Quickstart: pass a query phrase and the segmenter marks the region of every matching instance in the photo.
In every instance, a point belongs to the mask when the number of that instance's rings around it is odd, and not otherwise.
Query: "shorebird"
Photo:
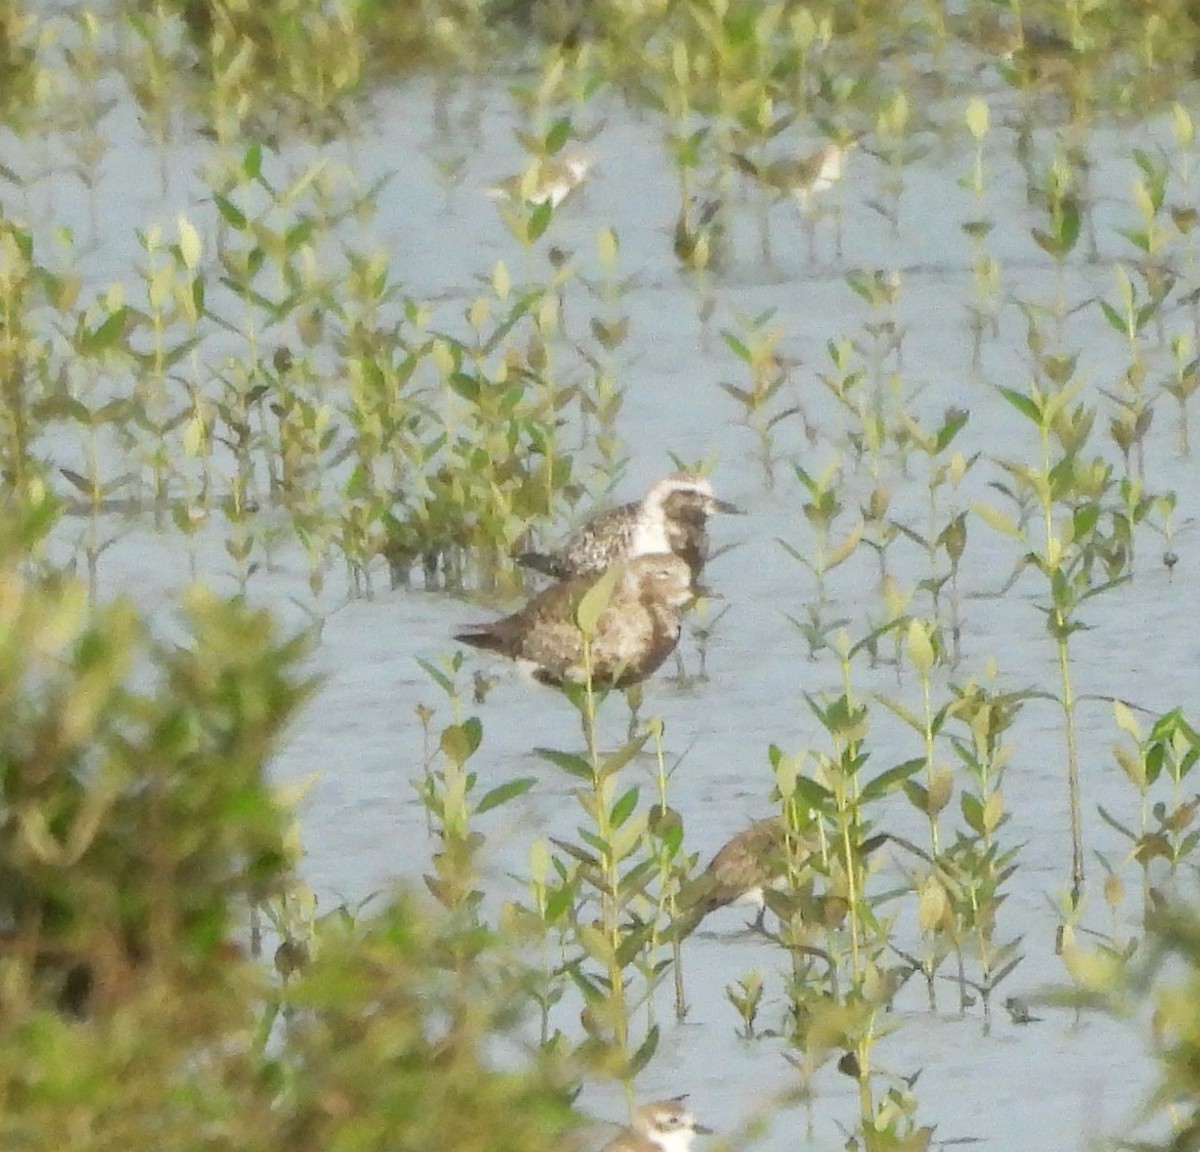
[[[792,833],[790,849],[788,827],[780,817],[770,817],[753,823],[733,837],[719,849],[695,884],[684,914],[684,928],[681,935],[689,934],[710,912],[732,904],[745,904],[757,907],[755,929],[763,928],[766,905],[765,889],[782,887],[787,880],[789,857],[800,867],[811,851],[796,833]]]
[[[584,183],[594,163],[592,156],[580,148],[567,148],[556,158],[539,158],[523,173],[506,178],[488,187],[485,192],[493,199],[523,202],[534,206],[548,203],[555,209]]]
[[[842,179],[849,154],[857,145],[861,137],[857,134],[832,141],[816,151],[803,157],[791,157],[760,163],[742,153],[734,153],[732,158],[739,169],[775,193],[776,201],[791,195],[796,199],[803,221],[811,259],[815,254],[815,211],[813,205],[815,197],[831,188]],[[841,242],[839,225],[838,250],[840,255]]]
[[[686,1105],[686,1095],[646,1104],[637,1109],[630,1125],[605,1146],[603,1152],[689,1152],[695,1135],[710,1134],[712,1130],[698,1123]]]
[[[636,556],[620,563],[607,605],[599,616],[588,646],[588,662],[584,658],[584,638],[576,618],[582,598],[604,577],[591,574],[573,577],[542,591],[518,612],[494,622],[472,626],[454,636],[457,641],[509,657],[531,672],[535,679],[545,684],[585,683],[590,672],[593,685],[620,688],[637,684],[657,670],[675,648],[680,636],[682,612],[695,598],[690,569],[683,559],[669,552]]]
[[[686,898],[679,936],[687,935],[711,912],[730,905],[749,905],[758,909],[753,927],[762,931],[767,903],[766,894],[768,889],[779,891],[787,886],[790,867],[802,870],[816,847],[808,834],[790,829],[781,817],[776,816],[756,821],[731,838],[714,856]],[[881,845],[887,837],[881,834],[864,840],[858,850],[864,857]]]
[[[684,559],[695,581],[707,560],[709,545],[707,521],[711,513],[740,513],[738,507],[715,497],[708,480],[686,473],[673,473],[656,482],[641,501],[624,504],[592,517],[568,542],[552,553],[525,552],[515,557],[520,564],[561,580],[600,572],[615,561],[650,554],[671,552]]]

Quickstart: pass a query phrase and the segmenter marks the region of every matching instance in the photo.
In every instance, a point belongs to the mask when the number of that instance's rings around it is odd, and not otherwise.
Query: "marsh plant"
[[[892,527],[916,543],[925,554],[929,572],[919,587],[931,597],[933,616],[946,637],[942,654],[952,666],[959,662],[962,625],[962,611],[959,590],[959,574],[967,543],[968,521],[967,511],[955,497],[968,473],[978,459],[977,454],[967,459],[961,452],[949,450],[969,419],[969,411],[953,407],[944,412],[940,426],[927,432],[917,420],[905,413],[902,417],[909,453],[923,453],[927,461],[928,519],[919,529],[893,520]],[[942,507],[945,493],[952,499],[949,507]]]
[[[987,248],[986,241],[994,226],[994,220],[988,216],[986,195],[988,170],[985,158],[985,148],[990,127],[990,111],[988,103],[976,94],[968,100],[965,112],[965,122],[973,143],[972,167],[960,179],[960,184],[970,191],[972,198],[972,218],[961,225],[971,244],[971,260],[975,298],[968,307],[973,341],[972,365],[976,370],[981,367],[984,335],[999,336],[998,297],[1000,264]]]
[[[819,475],[812,475],[798,464],[793,467],[804,496],[802,511],[811,529],[809,546],[802,548],[782,539],[778,541],[781,547],[813,576],[816,598],[809,600],[810,611],[807,622],[792,621],[805,637],[811,654],[825,643],[825,638],[831,626],[825,615],[828,605],[827,584],[835,570],[854,554],[862,538],[863,526],[860,521],[835,534],[837,521],[844,511],[840,460],[835,460]]]
[[[786,403],[791,398],[782,390],[791,383],[791,370],[795,365],[777,351],[783,329],[772,323],[774,309],[754,317],[738,316],[738,330],[729,329],[721,332],[726,346],[742,364],[749,378],[747,387],[722,380],[720,387],[741,406],[743,420],[757,438],[757,455],[766,486],[774,487],[776,461],[775,430],[783,421],[802,414],[802,408],[794,403]]]
[[[788,820],[811,847],[805,862],[822,881],[819,890],[805,887],[791,889],[807,896],[783,906],[781,943],[792,954],[793,978],[789,985],[792,1021],[787,1032],[804,1085],[821,1061],[837,1058],[838,1068],[858,1082],[860,1131],[870,1134],[870,1147],[888,1148],[916,1147],[915,1099],[897,1082],[888,1087],[875,1066],[875,1045],[891,1029],[885,1017],[901,980],[888,960],[891,929],[882,909],[886,898],[868,888],[870,854],[888,837],[876,835],[876,816],[887,797],[901,788],[921,765],[907,761],[874,773],[869,767],[869,708],[855,697],[851,677],[852,661],[863,651],[843,636],[834,647],[842,669],[845,692],[839,696],[806,700],[828,741],[827,749],[817,753],[809,773],[801,758],[773,750],[771,756],[777,788]]]
[[[2,948],[5,1045],[0,1077],[15,1104],[1,1122],[5,1141],[47,1150],[76,1139],[66,1113],[87,1125],[89,1148],[152,1123],[159,1137],[186,1144],[201,1126],[218,1124],[243,1148],[320,1148],[362,1138],[364,1124],[393,1147],[422,1147],[432,1135],[456,1148],[551,1148],[576,1121],[568,1104],[582,1066],[538,1050],[498,1071],[487,1051],[499,1035],[517,1039],[529,999],[524,965],[498,938],[481,931],[468,876],[471,823],[515,791],[511,785],[476,800],[468,764],[479,730],[469,719],[443,728],[428,798],[446,836],[431,884],[445,912],[404,891],[377,901],[369,917],[340,910],[318,918],[295,875],[290,813],[267,782],[264,767],[287,722],[315,685],[300,669],[306,643],[281,637],[266,614],[195,588],[179,604],[185,645],[165,643],[128,600],[93,606],[79,580],[32,574],[24,562],[53,519],[32,503],[0,527],[0,583],[9,591],[0,655],[4,668],[4,809],[11,827],[1,866],[7,879]],[[277,984],[241,945],[252,904],[274,908]],[[271,1027],[283,1005],[287,1027]]]
[[[1009,480],[998,488],[1018,503],[1021,490],[1032,494],[1040,515],[1039,536],[995,508],[976,506],[985,521],[1027,548],[1019,566],[1036,571],[1046,583],[1046,601],[1042,608],[1057,655],[1059,690],[1054,696],[1062,712],[1072,841],[1070,877],[1072,900],[1077,904],[1083,894],[1084,856],[1077,730],[1078,719],[1071,658],[1071,637],[1083,624],[1080,611],[1087,602],[1127,579],[1126,558],[1115,531],[1114,483],[1111,466],[1098,456],[1088,457],[1086,451],[1095,413],[1084,403],[1075,403],[1080,387],[1069,381],[1074,359],[1047,355],[1038,360],[1048,382],[1031,381],[1026,392],[1001,388],[1002,396],[1038,432],[1040,464],[1034,467],[1014,460],[999,461]],[[1092,576],[1098,564],[1104,564],[1104,578],[1097,581]]]
[[[1179,708],[1158,717],[1147,731],[1130,707],[1119,701],[1113,703],[1115,721],[1125,739],[1113,746],[1113,755],[1138,797],[1138,820],[1132,826],[1102,807],[1098,810],[1103,820],[1118,831],[1129,847],[1128,851],[1142,871],[1143,912],[1149,915],[1162,899],[1162,888],[1173,879],[1181,863],[1189,858],[1200,841],[1200,828],[1196,828],[1197,800],[1184,792],[1185,782],[1200,756],[1200,735]]]

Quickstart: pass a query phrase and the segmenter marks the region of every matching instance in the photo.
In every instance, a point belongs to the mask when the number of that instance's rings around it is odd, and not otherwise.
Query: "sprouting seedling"
[[[726,998],[738,1014],[741,1024],[738,1034],[742,1039],[750,1040],[755,1038],[755,1025],[765,991],[763,973],[757,969],[726,987]]]
[[[724,381],[719,386],[742,406],[744,422],[758,435],[759,456],[767,486],[773,486],[775,457],[774,430],[783,421],[804,411],[796,404],[780,408],[772,404],[789,379],[794,362],[780,355],[776,350],[783,331],[777,324],[769,326],[776,310],[771,309],[754,317],[738,315],[740,331],[724,330],[722,336],[727,346],[749,371],[749,385],[744,387]]]
[[[981,96],[971,96],[966,105],[965,121],[974,145],[972,168],[959,180],[971,192],[974,209],[974,217],[961,225],[971,243],[975,299],[969,306],[973,339],[972,367],[978,369],[981,363],[983,338],[988,331],[995,338],[999,333],[997,298],[1000,275],[999,262],[985,249],[985,243],[995,224],[986,212],[986,170],[984,156],[990,121],[989,106]]]
[[[818,476],[811,475],[798,464],[793,468],[807,498],[802,506],[802,511],[814,534],[814,541],[811,547],[802,550],[783,540],[778,541],[786,552],[811,572],[816,581],[816,600],[823,605],[826,601],[825,583],[830,573],[852,556],[861,541],[863,528],[860,520],[839,538],[835,537],[835,524],[844,509],[840,493],[842,476],[839,462],[835,460]]]
[[[1200,385],[1200,359],[1193,358],[1193,339],[1188,333],[1178,333],[1172,338],[1171,347],[1174,369],[1171,375],[1161,386],[1175,400],[1177,407],[1177,449],[1180,455],[1185,457],[1190,455],[1190,442],[1188,408],[1190,400]]]
[[[1179,708],[1157,717],[1147,732],[1131,707],[1118,700],[1113,702],[1114,721],[1127,740],[1113,747],[1114,758],[1138,794],[1139,819],[1134,827],[1101,806],[1100,817],[1130,844],[1130,855],[1142,867],[1144,912],[1149,915],[1154,905],[1153,873],[1157,862],[1164,862],[1172,875],[1191,857],[1200,841],[1200,826],[1197,822],[1200,801],[1183,793],[1184,783],[1200,758],[1200,734]],[[1154,804],[1151,797],[1169,787],[1169,796]]]
[[[1053,311],[1061,338],[1067,310],[1065,276],[1065,264],[1078,242],[1082,220],[1082,209],[1076,180],[1068,160],[1062,156],[1056,156],[1043,175],[1039,198],[1046,211],[1046,226],[1036,226],[1030,230],[1035,243],[1056,262],[1057,290]]]
[[[948,584],[951,592],[950,614],[946,624],[953,644],[947,654],[952,664],[958,659],[957,638],[961,628],[961,615],[958,591],[958,573],[967,540],[967,520],[965,512],[956,505],[944,510],[940,502],[943,491],[955,492],[978,459],[978,453],[968,458],[956,451],[948,451],[969,420],[969,411],[951,407],[944,413],[941,424],[929,433],[913,417],[903,414],[902,423],[907,433],[907,443],[926,455],[929,522],[922,531],[893,521],[895,529],[924,548],[929,566],[928,578],[921,584],[931,595],[935,618],[942,623],[942,590]],[[939,557],[945,553],[946,568],[939,567]]]
[[[587,757],[539,748],[538,754],[572,778],[585,821],[580,830],[580,844],[555,837],[551,841],[565,856],[555,868],[584,898],[596,900],[596,916],[587,916],[582,908],[572,919],[569,933],[576,955],[567,961],[572,980],[584,990],[586,1003],[582,1020],[591,1042],[599,1047],[617,1068],[633,1074],[650,1058],[657,1044],[658,1028],[651,1026],[636,1049],[631,1034],[634,991],[628,974],[639,971],[646,982],[646,996],[662,976],[662,967],[646,962],[647,950],[655,949],[659,934],[657,914],[663,903],[650,890],[662,863],[654,837],[647,834],[652,813],[640,806],[640,788],[623,784],[622,772],[649,740],[649,730],[609,755],[598,756],[592,739]]]
[[[982,504],[975,507],[986,523],[1018,541],[1024,550],[1022,566],[1034,569],[1047,581],[1047,602],[1040,607],[1057,651],[1060,685],[1057,701],[1063,714],[1066,743],[1066,768],[1071,825],[1071,897],[1077,904],[1083,895],[1084,863],[1076,704],[1071,667],[1071,636],[1083,626],[1079,613],[1085,603],[1128,578],[1124,572],[1098,584],[1091,581],[1091,571],[1113,537],[1114,502],[1110,498],[1115,485],[1111,466],[1099,459],[1088,461],[1082,456],[1094,422],[1094,411],[1082,403],[1072,407],[1079,390],[1078,383],[1054,383],[1046,390],[1033,381],[1026,392],[1001,388],[1002,397],[1037,430],[1040,442],[1040,466],[1005,460],[999,462],[1017,486],[1034,492],[1041,517],[1041,540],[1033,541],[1029,528],[1021,528],[1007,516]]]
[[[432,722],[436,711],[427,705],[418,706],[418,717],[425,735],[424,772],[416,787],[427,816],[429,830],[438,847],[432,858],[433,871],[424,878],[432,894],[448,909],[474,908],[482,897],[477,858],[484,839],[474,826],[477,818],[524,795],[536,783],[533,777],[515,777],[495,786],[477,798],[478,773],[469,764],[483,742],[483,724],[477,716],[463,716],[463,699],[457,682],[464,658],[459,651],[439,665],[419,659],[422,670],[447,698],[453,719],[434,736]]]

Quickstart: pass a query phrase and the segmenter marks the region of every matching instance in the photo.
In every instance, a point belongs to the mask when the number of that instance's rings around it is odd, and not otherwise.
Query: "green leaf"
[[[550,924],[555,923],[566,913],[573,903],[576,894],[574,885],[568,884],[553,890],[549,893],[546,902],[544,915],[545,923]]]
[[[1128,333],[1128,325],[1124,317],[1119,314],[1111,305],[1104,301],[1099,301],[1100,308],[1111,327],[1124,336]]]
[[[1062,202],[1061,211],[1061,226],[1059,232],[1059,241],[1062,246],[1063,256],[1072,251],[1076,244],[1080,233],[1082,216],[1078,200],[1074,197],[1068,197]]]
[[[614,860],[622,862],[630,858],[638,847],[646,831],[647,820],[644,813],[630,819],[627,812],[624,826],[614,829],[611,848]],[[647,877],[657,870],[657,861],[649,860],[644,863],[652,871],[647,873]]]
[[[534,748],[534,754],[540,758],[556,766],[573,778],[591,782],[593,778],[592,768],[588,760],[580,755],[562,752],[544,748]]]
[[[527,792],[537,782],[535,777],[521,777],[498,786],[487,792],[476,807],[476,815],[483,814],[508,802]]]
[[[579,923],[576,927],[577,938],[587,954],[600,965],[607,969],[612,967],[616,959],[614,950],[607,936],[593,925],[585,923]]]
[[[246,230],[247,218],[229,199],[219,194],[214,194],[214,201],[223,219],[234,228],[240,231]]]
[[[989,123],[989,108],[987,103],[982,97],[975,95],[968,100],[965,115],[966,123],[969,131],[975,141],[981,141],[988,131]]]
[[[960,806],[964,819],[970,828],[980,836],[984,835],[983,805],[979,797],[971,793],[963,792],[960,797]]]
[[[935,437],[936,452],[941,453],[948,446],[967,423],[970,415],[966,409],[951,408],[946,411],[943,423]]]
[[[582,847],[555,837],[551,837],[551,841],[559,850],[590,869],[596,869],[601,865],[597,854],[588,851]],[[606,853],[602,850],[597,849],[602,856]],[[595,836],[590,839],[595,840]]]
[[[833,793],[815,780],[801,775],[796,778],[794,788],[794,796],[800,800],[805,807],[812,811],[827,811],[833,799]]]
[[[750,363],[752,359],[751,353],[745,343],[740,340],[732,333],[728,331],[724,331],[722,335],[727,347],[741,360],[745,363]]]
[[[1040,248],[1050,255],[1057,258],[1061,255],[1060,246],[1055,238],[1043,230],[1034,227],[1031,231],[1033,238]]]
[[[1102,820],[1128,840],[1132,842],[1136,843],[1137,839],[1137,834],[1130,828],[1122,823],[1113,816],[1101,805],[1097,805],[1097,810]]]
[[[645,1039],[631,1058],[627,1074],[630,1080],[637,1076],[649,1063],[657,1050],[660,1034],[659,1026],[655,1024],[649,1030]]]
[[[600,779],[606,779],[620,771],[640,753],[650,738],[650,732],[647,730],[634,737],[605,758],[599,765],[597,773]]]
[[[893,791],[923,767],[925,763],[924,758],[914,758],[884,771],[872,779],[863,787],[860,798],[864,802],[869,802]]]
[[[635,785],[627,790],[615,803],[610,814],[610,820],[614,828],[620,828],[634,811],[636,809],[639,797],[639,788]]]
[[[559,152],[569,139],[572,128],[572,123],[570,117],[560,117],[551,127],[545,136],[544,145],[545,150],[548,155],[553,155]]]
[[[530,243],[536,242],[546,231],[552,218],[553,212],[553,206],[549,199],[535,206],[528,219],[528,238]]]
[[[120,307],[111,314],[92,332],[87,333],[82,343],[83,351],[90,354],[107,350],[124,334],[128,313],[128,307]]]
[[[1042,414],[1036,403],[1028,396],[1015,390],[1007,388],[1000,388],[999,392],[1010,404],[1034,423],[1040,426],[1042,422]]]
[[[261,173],[262,161],[262,144],[255,143],[248,148],[244,155],[242,165],[244,174],[251,180],[257,180]]]
[[[588,590],[581,599],[575,614],[576,622],[581,632],[587,637],[594,636],[599,622],[609,604],[615,586],[622,573],[622,565],[614,564],[608,568]]]
[[[440,739],[440,748],[444,755],[456,765],[463,765],[478,748],[482,732],[481,726],[478,720],[468,720],[462,724],[449,726],[443,730]]]
[[[1013,539],[1022,540],[1023,536],[1016,521],[1004,513],[988,505],[979,503],[972,503],[972,511],[990,527]]]
[[[92,484],[86,478],[70,469],[64,467],[60,467],[59,471],[70,483],[84,495],[90,498],[92,495]]]

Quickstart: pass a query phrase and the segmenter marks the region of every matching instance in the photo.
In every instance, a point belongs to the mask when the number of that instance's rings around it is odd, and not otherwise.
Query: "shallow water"
[[[618,228],[631,336],[616,356],[626,393],[619,428],[630,461],[613,499],[634,499],[678,457],[717,457],[714,488],[747,512],[713,524],[716,544],[734,546],[711,564],[706,580],[730,610],[717,626],[708,657],[709,682],[682,688],[661,676],[648,684],[644,713],[664,719],[673,802],[686,819],[688,848],[706,858],[731,834],[770,809],[769,743],[794,752],[823,742],[802,694],[838,691],[839,669],[827,650],[813,660],[784,614],[802,617],[814,591],[811,576],[776,543],[779,537],[804,553],[813,545],[792,463],[816,475],[837,459],[845,471],[843,533],[874,481],[840,443],[849,418],[816,378],[829,370],[826,341],[860,337],[869,312],[843,279],[852,267],[899,269],[903,359],[885,365],[927,427],[953,404],[972,412],[956,447],[984,455],[953,498],[1001,505],[988,483],[1001,475],[988,453],[1031,459],[1037,442],[995,387],[1022,387],[1029,374],[1024,320],[1010,297],[1050,300],[1058,289],[1054,271],[1028,234],[1039,218],[1028,202],[1010,131],[999,124],[988,139],[987,211],[998,222],[986,245],[1004,269],[999,328],[973,369],[965,304],[973,297],[969,244],[958,225],[975,211],[958,181],[971,157],[930,133],[927,154],[906,167],[897,234],[871,206],[889,172],[875,157],[859,153],[830,199],[843,209],[844,256],[834,257],[832,220],[820,220],[815,267],[790,204],[771,212],[774,266],[760,263],[754,193],[739,201],[732,220],[732,264],[717,278],[714,332],[701,331],[692,282],[678,272],[669,241],[678,198],[659,127],[614,102],[596,102],[598,174],[557,215],[550,236],[596,276],[596,233],[608,223]],[[416,789],[420,768],[419,703],[445,708],[416,661],[449,655],[454,627],[487,611],[445,595],[405,589],[355,601],[335,572],[320,602],[327,619],[312,664],[324,681],[272,766],[278,781],[311,785],[303,807],[304,875],[324,906],[358,902],[399,879],[419,883],[430,851]],[[1018,1028],[1001,1012],[987,1035],[978,1012],[959,1018],[956,988],[943,984],[937,1014],[914,979],[896,1003],[897,1030],[879,1046],[880,1063],[900,1077],[920,1070],[918,1122],[938,1124],[935,1141],[970,1138],[998,1147],[1081,1148],[1131,1118],[1153,1074],[1137,1025],[1039,1007],[1044,1022]],[[462,186],[444,190],[433,169],[430,91],[421,83],[379,98],[369,133],[325,153],[349,165],[363,186],[384,170],[397,172],[368,231],[386,248],[404,288],[454,317],[498,259],[519,270],[521,257],[481,186],[521,166],[512,131],[519,121],[501,84],[464,95],[482,108],[480,121],[437,147],[467,157]],[[1083,609],[1091,629],[1073,637],[1088,850],[1119,862],[1125,845],[1095,815],[1097,804],[1132,819],[1136,802],[1110,754],[1118,735],[1105,697],[1119,696],[1156,713],[1190,703],[1199,642],[1192,622],[1198,562],[1194,533],[1181,533],[1174,576],[1160,565],[1161,542],[1143,532],[1136,578]],[[777,1040],[739,1041],[723,988],[756,967],[768,978],[761,1024],[778,1022],[786,957],[740,932],[742,912],[714,915],[685,952],[689,1017],[675,1025],[666,986],[659,996],[662,1049],[636,1085],[641,1098],[689,1092],[703,1121],[726,1132],[795,1081]],[[1032,993],[1066,978],[1052,948],[1057,904],[1068,880],[1069,842],[1061,721],[1052,703],[1031,700],[1012,731],[1004,843],[1023,845],[997,939],[1024,938],[1024,961],[997,996]],[[579,819],[566,778],[531,754],[535,747],[578,748],[578,719],[563,700],[474,653],[466,663],[501,677],[479,713],[486,734],[475,764],[487,788],[519,773],[539,778],[527,797],[480,820],[488,839],[490,900],[517,895],[534,836],[571,834]],[[998,596],[1017,559],[1013,544],[973,518],[961,576],[963,631],[958,683],[994,659],[1002,686],[1055,689],[1054,649],[1044,629],[1038,578],[1029,571]],[[161,196],[143,177],[155,158],[140,149],[130,107],[119,102],[105,125],[116,143],[94,195],[105,227],[87,268],[97,283],[129,275],[135,228],[185,212],[203,230],[214,220],[189,147],[170,156],[170,188]],[[798,419],[778,425],[774,488],[766,485],[754,438],[719,381],[746,382],[715,330],[771,308],[784,331],[780,352],[799,361],[786,392],[819,434],[810,444]],[[1164,125],[1096,130],[1092,138],[1099,261],[1071,260],[1064,280],[1069,301],[1114,297],[1113,260],[1131,255],[1114,227],[1130,224],[1131,147],[1169,138]],[[103,595],[132,592],[157,611],[191,575],[180,539],[113,523],[121,539],[100,561]],[[1160,405],[1146,442],[1147,486],[1179,493],[1178,525],[1196,515],[1197,462],[1175,454],[1173,402]],[[1123,343],[1093,306],[1071,316],[1065,330],[1089,389],[1113,388],[1124,361]],[[828,617],[847,616],[852,634],[866,632],[864,609],[880,612],[875,556],[865,547],[828,578]],[[830,1068],[817,1075],[811,1146],[841,1144],[858,1108],[852,1083]],[[308,599],[300,553],[281,547],[275,568],[255,576],[253,594],[298,628]],[[920,754],[919,741],[879,707],[867,742],[874,771]],[[918,459],[910,477],[885,460],[893,514],[919,530],[927,518],[927,490]],[[39,228],[87,218],[88,197],[74,180],[54,177]],[[915,676],[858,663],[854,690],[917,702]],[[201,579],[232,589],[219,529],[208,528],[195,541],[194,562]],[[807,1144],[808,1118],[798,1105],[776,1115],[762,1149]],[[894,578],[910,587],[927,574],[917,548],[902,540],[889,553]],[[568,333],[579,339],[598,304],[577,291],[566,303]],[[583,1103],[612,1118],[623,1110],[617,1090],[591,1086]],[[602,745],[620,740],[627,718],[615,698],[601,715]],[[895,828],[920,838],[917,820],[896,800]],[[1168,331],[1191,331],[1191,316],[1180,306],[1167,316]],[[627,771],[652,795],[652,769],[640,760]],[[915,935],[915,910],[903,911],[901,938]],[[55,448],[71,464],[77,448],[64,441]],[[1106,924],[1098,893],[1088,916]],[[686,640],[684,658],[695,668],[695,640]]]

